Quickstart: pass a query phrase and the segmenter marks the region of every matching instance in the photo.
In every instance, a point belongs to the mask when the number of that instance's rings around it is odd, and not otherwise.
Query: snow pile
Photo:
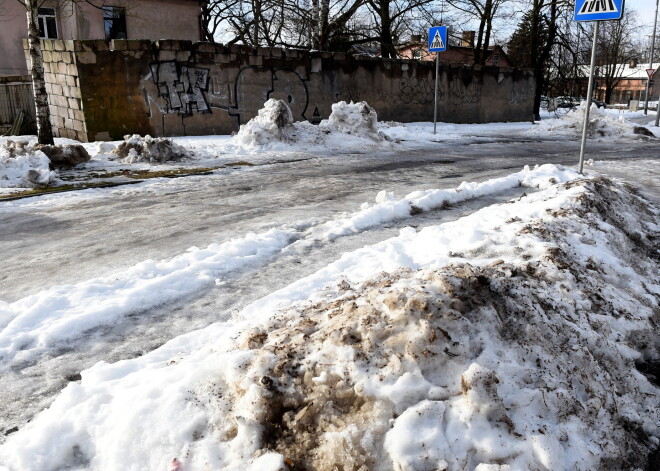
[[[241,125],[239,131],[235,137],[239,144],[247,147],[264,146],[273,142],[277,142],[289,140],[291,132],[293,128],[293,119],[291,111],[284,101],[276,99],[269,99],[259,111],[257,116],[244,125]]]
[[[352,103],[348,104],[342,101],[332,105],[332,112],[328,119],[321,122],[319,128],[326,132],[334,132],[367,137],[379,140],[383,140],[383,135],[378,133],[377,126],[377,115],[375,110],[366,102]]]
[[[0,188],[30,188],[46,186],[50,185],[58,181],[58,174],[50,169],[51,161],[43,152],[28,146],[27,141],[17,141],[7,140],[0,148]]]
[[[332,112],[328,119],[323,121],[317,126],[305,121],[301,122],[294,122],[290,109],[283,100],[269,99],[257,116],[241,127],[238,133],[228,144],[225,149],[226,152],[236,151],[293,150],[297,148],[308,151],[312,147],[354,152],[355,148],[390,146],[390,139],[377,129],[377,116],[375,110],[365,102],[347,104],[343,101],[332,105]]]
[[[70,384],[49,409],[9,437],[0,450],[3,465],[12,470],[79,469],[165,469],[175,455],[185,469],[240,469],[265,471],[351,469],[416,471],[446,469],[502,470],[556,469],[634,470],[646,468],[649,455],[660,443],[659,389],[635,368],[659,359],[657,332],[659,319],[660,279],[657,269],[660,212],[624,187],[602,178],[556,185],[506,204],[492,206],[457,221],[416,231],[408,227],[397,237],[346,255],[326,268],[249,306],[234,320],[174,339],[159,349],[141,357],[111,365],[100,363],[82,373],[82,381]],[[309,300],[291,306],[290,302],[302,296]],[[288,299],[290,308],[273,310]]]
[[[38,150],[44,153],[49,159],[54,167],[59,169],[61,168],[70,169],[82,163],[88,162],[91,158],[88,152],[83,146],[78,144],[58,145],[44,145],[38,144],[34,146],[34,150]]]
[[[139,135],[126,135],[122,143],[117,146],[112,152],[121,158],[126,163],[136,163],[140,162],[157,163],[182,160],[192,157],[192,153],[183,147],[175,143],[171,139],[165,138],[154,138],[148,135],[142,137]]]
[[[598,108],[595,104],[592,104],[590,111],[589,123],[587,134],[591,138],[623,137],[621,136],[636,137],[635,131],[638,127],[626,121],[623,115],[616,116]],[[528,132],[535,134],[558,133],[564,133],[581,135],[584,123],[584,119],[586,108],[586,100],[579,107],[566,113],[559,119],[544,120]]]

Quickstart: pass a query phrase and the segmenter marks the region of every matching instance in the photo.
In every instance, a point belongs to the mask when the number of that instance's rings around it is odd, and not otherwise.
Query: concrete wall
[[[201,39],[200,8],[197,0],[116,0],[109,3],[114,6],[126,6],[126,22],[128,38],[138,40],[144,39],[157,40],[164,37],[175,39],[196,41]],[[26,15],[25,8],[15,0],[0,0],[0,76],[9,75],[21,75],[29,73],[23,51],[22,40],[27,37]],[[64,40],[79,39],[105,39],[103,12],[83,1],[73,3],[48,0],[41,6],[48,7],[56,7],[59,38]]]
[[[280,98],[289,104],[296,120],[318,121],[329,116],[332,104],[341,100],[366,101],[376,109],[379,120],[412,121],[433,120],[434,63],[405,60],[387,60],[321,52],[228,46],[172,40],[154,42],[146,41],[112,41],[109,45],[102,41],[44,41],[45,59],[56,135],[84,140],[117,139],[128,133],[149,134],[153,136],[228,134],[253,117],[268,98]],[[442,64],[441,69],[440,120],[456,123],[529,120],[532,115],[534,80],[531,72],[493,67],[477,68],[455,64]]]

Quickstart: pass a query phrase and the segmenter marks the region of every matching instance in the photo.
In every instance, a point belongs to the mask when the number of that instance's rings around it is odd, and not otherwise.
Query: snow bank
[[[284,101],[275,99],[269,99],[259,111],[257,116],[241,126],[235,138],[239,145],[248,147],[261,146],[265,146],[272,143],[290,140],[293,128],[293,119],[291,111]]]
[[[56,172],[50,170],[51,161],[44,153],[29,146],[26,141],[17,141],[7,140],[0,148],[0,188],[31,188],[51,185],[59,180]]]
[[[338,102],[332,105],[332,112],[328,119],[315,126],[308,122],[294,122],[289,108],[283,100],[268,99],[256,117],[240,127],[239,132],[228,144],[225,151],[236,151],[291,150],[299,148],[308,151],[311,147],[335,149],[349,149],[353,152],[355,147],[390,146],[389,139],[377,129],[377,118],[375,110],[365,102],[355,103]]]
[[[614,115],[591,104],[590,116],[588,130],[588,137],[593,138],[630,137],[638,137],[636,131],[637,126],[626,121],[623,115]],[[579,107],[568,112],[558,119],[543,120],[536,126],[529,130],[529,133],[536,134],[546,134],[548,133],[581,135],[584,123],[584,118],[586,107],[586,100]]]
[[[192,153],[183,147],[175,143],[171,139],[165,138],[154,138],[148,135],[142,137],[139,135],[126,135],[122,143],[117,146],[112,152],[121,158],[126,163],[136,163],[140,162],[157,163],[176,161],[192,157]],[[109,146],[104,146],[104,152],[109,151]]]
[[[492,206],[457,221],[417,231],[408,227],[397,237],[346,255],[326,268],[249,306],[235,320],[183,336],[144,356],[110,365],[101,363],[82,373],[82,380],[67,387],[49,409],[10,437],[0,449],[3,465],[12,470],[79,469],[165,469],[175,455],[186,469],[252,469],[260,471],[354,469],[417,471],[443,469],[509,470],[644,469],[650,452],[660,444],[660,414],[657,398],[660,391],[635,366],[660,357],[657,344],[660,286],[657,264],[660,212],[624,187],[602,178],[592,180],[574,180],[505,204]],[[288,309],[273,309],[289,301]],[[291,300],[310,298],[292,306]]]
[[[381,140],[383,135],[379,135],[377,128],[377,114],[375,110],[364,101],[356,103],[348,103],[341,101],[332,105],[332,112],[328,119],[321,122],[319,128],[326,132],[335,132],[368,137]]]

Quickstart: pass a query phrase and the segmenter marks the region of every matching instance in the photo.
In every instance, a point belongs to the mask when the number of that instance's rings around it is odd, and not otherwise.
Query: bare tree
[[[45,85],[44,71],[38,23],[38,10],[45,0],[18,0],[26,9],[28,36],[28,54],[30,58],[30,71],[32,80],[34,97],[35,98],[37,133],[39,144],[54,144],[53,132],[50,120],[50,112],[48,102],[48,96]]]
[[[429,5],[433,3],[433,0],[368,0],[367,2],[374,16],[374,28],[380,47],[382,57],[389,58],[394,58],[398,57],[396,43],[408,23],[415,23],[414,19],[422,16],[429,19],[433,16],[433,12]]]
[[[627,10],[619,21],[601,21],[599,36],[597,42],[596,58],[599,72],[598,80],[604,89],[604,102],[610,102],[612,93],[622,78],[625,69],[630,61],[638,59],[641,52],[634,39],[634,32],[637,27],[635,12],[631,10]],[[589,28],[591,32],[593,27]]]
[[[505,4],[511,0],[448,0],[448,2],[453,8],[467,17],[478,21],[479,25],[476,37],[476,42],[474,46],[474,63],[484,65],[487,58],[487,53],[493,31],[493,22],[501,8]]]

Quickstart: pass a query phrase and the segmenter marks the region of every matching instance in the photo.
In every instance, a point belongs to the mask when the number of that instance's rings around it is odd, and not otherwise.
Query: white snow
[[[200,289],[225,273],[260,264],[280,252],[298,251],[313,244],[356,233],[386,222],[407,217],[411,214],[411,209],[428,210],[473,198],[498,193],[517,186],[544,188],[555,183],[568,181],[579,176],[574,170],[545,165],[532,170],[528,168],[508,176],[480,183],[464,181],[457,189],[417,191],[399,200],[389,199],[373,206],[366,203],[357,212],[338,219],[317,224],[301,222],[217,244],[212,244],[203,249],[192,247],[185,253],[168,260],[157,261],[147,260],[127,270],[74,285],[59,285],[11,303],[0,302],[0,371],[18,364],[34,361],[35,357],[64,342],[78,338],[91,329],[114,324],[122,317],[185,297]]]
[[[65,388],[54,403],[0,446],[3,465],[12,470],[81,469],[166,469],[176,455],[184,470],[246,469],[280,471],[293,464],[310,469],[358,469],[415,471],[429,469],[525,470],[621,469],[624,463],[641,462],[660,438],[658,388],[635,369],[634,362],[656,356],[660,287],[653,237],[659,237],[660,211],[619,185],[603,179],[579,179],[567,169],[544,166],[496,181],[463,185],[453,192],[421,192],[397,201],[386,192],[355,215],[382,205],[409,207],[411,201],[430,207],[455,193],[484,194],[517,182],[546,188],[508,203],[491,206],[456,221],[422,229],[405,228],[397,237],[348,253],[326,267],[250,305],[230,321],[176,338],[145,356],[112,364],[100,363],[82,373],[82,380]],[[39,303],[45,311],[49,299],[57,304],[96,294],[98,286],[76,295],[44,296]],[[205,258],[205,251],[192,251],[176,261],[189,266]],[[278,235],[279,243],[250,243],[249,254],[286,245]],[[172,262],[148,262],[141,272],[157,274]],[[25,321],[38,337],[44,316]],[[137,303],[117,290],[111,299]],[[198,270],[192,270],[178,282],[198,278]],[[331,224],[318,231],[329,236],[334,230]],[[388,218],[404,215],[390,209]],[[218,268],[212,266],[205,273],[208,278]],[[126,283],[107,279],[109,286]]]
[[[29,188],[43,186],[47,186],[57,181],[57,173],[49,169],[50,161],[46,155],[42,152],[31,148],[26,141],[18,141],[6,140],[0,147],[0,188]]]
[[[640,161],[588,161],[588,177],[557,165],[543,165],[480,182],[464,182],[455,188],[419,189],[399,198],[385,188],[350,212],[329,220],[313,218],[249,233],[161,260],[147,260],[111,274],[68,285],[57,285],[10,303],[0,300],[0,371],[17,371],[76,343],[76,339],[158,306],[189,297],[213,283],[223,287],[227,273],[259,268],[274,258],[293,253],[305,255],[310,248],[449,205],[500,193],[521,186],[535,190],[507,203],[492,205],[454,221],[424,228],[405,227],[394,237],[343,254],[319,270],[257,300],[225,321],[179,336],[143,356],[114,363],[99,362],[65,387],[49,407],[6,437],[0,448],[1,471],[80,470],[226,470],[281,471],[295,467],[312,470],[426,471],[468,469],[478,471],[643,469],[651,452],[660,446],[660,390],[635,365],[660,359],[657,330],[660,321],[659,208],[626,185],[595,175],[598,170],[629,172],[634,166],[654,184],[656,160]],[[436,135],[430,123],[378,123],[376,113],[367,103],[335,103],[332,115],[318,126],[293,122],[286,103],[272,99],[236,136],[185,137],[166,140],[127,135],[127,157],[116,158],[122,142],[85,144],[93,159],[72,172],[82,178],[89,172],[137,169],[219,166],[233,162],[266,163],[305,154],[336,156],[410,148],[449,140],[538,135],[574,136],[581,132],[583,110],[538,123],[440,124]],[[2,138],[0,150],[0,188],[22,188],[57,182],[44,154]],[[627,114],[592,109],[592,138],[614,141],[636,138]],[[95,189],[2,204],[2,211],[26,212],[72,198],[104,199],[119,191]],[[139,197],[144,191],[176,191],[176,182],[155,180],[121,190]],[[176,162],[163,162],[159,147],[165,140]]]
[[[635,125],[630,123],[628,119],[641,116],[643,112],[635,114],[622,114],[615,110],[600,109],[593,103],[590,110],[588,133],[589,139],[610,140],[623,137],[632,138],[640,138],[634,132]],[[576,109],[567,112],[556,119],[542,120],[539,125],[529,130],[529,133],[534,135],[557,134],[581,135],[583,130],[586,107],[586,100]]]

